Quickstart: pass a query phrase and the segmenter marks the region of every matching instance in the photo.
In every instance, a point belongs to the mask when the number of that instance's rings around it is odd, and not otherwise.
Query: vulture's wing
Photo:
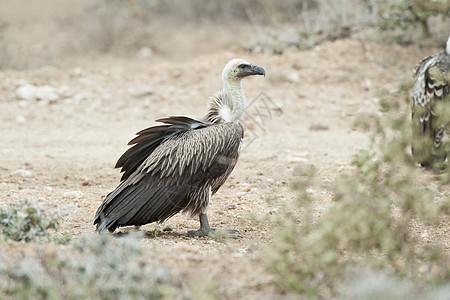
[[[172,117],[158,120],[167,124],[146,129],[138,133],[137,137],[129,143],[136,144],[121,156],[116,167],[122,167],[124,181],[112,192],[105,199],[96,214],[94,224],[98,223],[97,230],[108,228],[112,231],[118,226],[127,225],[141,225],[157,221],[162,221],[183,210],[198,213],[200,203],[192,203],[198,198],[207,199],[209,191],[205,186],[223,184],[236,163],[240,144],[243,137],[243,126],[237,123],[226,123],[214,125],[184,117]]]
[[[415,72],[414,81],[414,86],[411,93],[411,98],[413,126],[413,135],[412,148],[413,156],[424,166],[429,166],[432,162],[445,160],[446,156],[444,149],[439,149],[444,132],[445,126],[450,119],[450,111],[446,108],[450,105],[445,101],[449,94],[450,78],[450,61],[448,55],[442,53],[426,58],[420,63]]]
[[[206,123],[182,116],[178,116],[176,117],[172,117],[156,120],[158,122],[166,123],[166,125],[153,126],[140,131],[135,135],[138,135],[127,144],[130,145],[134,145],[123,154],[116,163],[115,168],[120,168],[123,173],[121,180],[122,181],[126,180],[149,156],[163,142],[177,134],[193,129],[198,129],[206,127]]]

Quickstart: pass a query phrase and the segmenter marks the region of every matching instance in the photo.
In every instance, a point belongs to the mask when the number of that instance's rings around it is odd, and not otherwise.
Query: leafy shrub
[[[32,299],[162,299],[169,296],[173,288],[168,284],[170,277],[167,269],[147,261],[143,257],[138,238],[131,234],[121,238],[115,238],[110,233],[87,235],[71,246],[60,249],[53,249],[53,253],[47,253],[37,250],[34,256],[29,256],[18,264],[14,265],[0,262],[0,293],[12,298],[28,298],[32,295]]]
[[[411,127],[409,112],[405,111],[407,106],[402,100],[406,91],[401,89],[399,92],[389,95],[381,103],[383,116],[372,115],[363,117],[365,127],[373,129],[372,143],[368,149],[360,150],[353,158],[353,171],[340,175],[337,181],[329,187],[333,193],[334,203],[328,208],[320,219],[314,221],[312,204],[313,200],[309,194],[302,192],[293,211],[307,208],[301,219],[293,212],[282,214],[272,249],[269,253],[269,269],[275,274],[277,286],[284,290],[294,290],[301,293],[327,298],[338,293],[338,287],[343,284],[351,268],[357,265],[368,266],[402,277],[409,277],[414,280],[427,281],[438,284],[450,279],[449,257],[440,250],[440,245],[423,246],[410,230],[411,223],[436,224],[444,214],[448,213],[449,199],[436,199],[438,187],[442,184],[439,180],[427,180],[421,176],[422,170],[416,166],[408,150],[411,138]],[[302,175],[298,180],[297,186],[302,191],[311,186],[318,189],[322,188],[314,177]],[[419,275],[417,271],[421,264],[426,264],[429,268]]]
[[[52,241],[60,243],[67,243],[70,239],[68,235],[64,234],[63,238],[54,237],[51,235],[49,230],[59,230],[59,220],[61,216],[55,211],[50,210],[39,203],[35,203],[28,200],[24,200],[17,205],[13,205],[0,211],[0,220],[1,240],[10,239],[16,241],[23,241],[27,242],[36,240],[45,241]]]
[[[430,37],[433,33],[440,35],[448,26],[448,20],[450,16],[450,2],[446,0],[429,1],[425,0],[418,0],[412,1],[404,0],[371,1],[351,0],[324,0],[312,2],[304,2],[301,8],[296,10],[298,17],[296,21],[277,19],[275,21],[254,19],[252,23],[257,25],[259,31],[263,33],[256,44],[249,46],[250,50],[262,49],[277,53],[281,53],[286,47],[295,47],[299,49],[307,49],[327,41],[351,37],[355,37],[362,40],[373,39],[408,44]],[[448,32],[438,38],[446,41]]]

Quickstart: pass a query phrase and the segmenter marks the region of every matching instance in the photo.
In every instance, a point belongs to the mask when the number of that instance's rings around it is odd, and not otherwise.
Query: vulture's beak
[[[264,75],[265,77],[265,71],[262,67],[255,65],[246,65],[244,69],[238,73],[237,77],[245,77],[251,75]]]

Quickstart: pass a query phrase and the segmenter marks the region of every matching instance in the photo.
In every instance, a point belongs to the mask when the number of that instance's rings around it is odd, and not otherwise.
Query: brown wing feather
[[[169,138],[173,136],[192,129],[193,127],[198,129],[206,126],[206,123],[186,117],[176,116],[178,117],[172,117],[156,120],[160,122],[166,123],[167,125],[154,126],[140,131],[135,138],[131,140],[128,144],[134,146],[127,150],[118,160],[115,167],[120,168],[123,173],[121,180],[126,180],[151,154],[162,143]]]
[[[197,215],[208,206],[209,196],[209,188],[214,194],[225,181],[237,162],[239,149],[243,135],[243,126],[237,123],[208,124],[190,119],[171,118],[163,120],[170,125],[162,131],[164,138],[155,148],[154,139],[162,139],[150,128],[140,132],[138,144],[139,151],[128,153],[123,160],[122,170],[133,173],[127,175],[125,180],[112,192],[105,199],[96,214],[94,224],[98,224],[97,230],[109,228],[112,232],[117,226],[130,225],[140,225],[158,221],[163,221],[181,211],[187,211]],[[141,157],[150,151],[142,145],[148,145],[152,148],[150,153],[146,158]],[[171,131],[170,126],[177,126],[178,131]],[[140,164],[132,170],[136,163]],[[129,154],[134,152],[136,156]],[[147,135],[146,139],[141,136]]]

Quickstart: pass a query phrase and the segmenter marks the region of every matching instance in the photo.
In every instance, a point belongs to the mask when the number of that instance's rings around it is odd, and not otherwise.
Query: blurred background
[[[76,59],[108,54],[129,59],[139,58],[154,59],[165,57],[182,60],[209,52],[237,47],[241,47],[250,51],[262,51],[272,53],[281,53],[287,48],[307,49],[325,41],[353,37],[361,39],[403,44],[442,44],[448,33],[449,0],[381,0],[377,1],[363,0],[295,0],[277,1],[263,0],[241,1],[234,0],[224,1],[190,0],[82,0],[78,1],[56,0],[29,1],[25,0],[9,1],[3,0],[0,4],[0,69],[25,69],[48,65],[65,65]]]

